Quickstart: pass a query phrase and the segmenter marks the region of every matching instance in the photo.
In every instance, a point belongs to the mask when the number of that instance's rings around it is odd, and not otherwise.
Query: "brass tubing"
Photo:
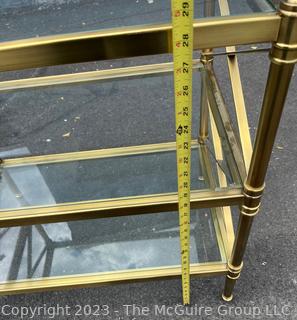
[[[294,67],[297,60],[297,0],[289,0],[280,4],[280,12],[282,18],[277,42],[274,44],[270,54],[271,62],[257,133],[250,167],[244,187],[244,200],[240,210],[240,218],[231,258],[228,264],[228,271],[226,279],[224,291],[222,296],[225,301],[232,301],[232,292],[237,279],[239,278],[243,263],[242,261],[247,242],[254,217],[259,211],[262,194],[264,190],[264,182],[275,138],[281,117]]]
[[[201,71],[201,88],[200,111],[200,118],[199,133],[198,142],[203,144],[208,137],[209,125],[209,114],[208,101],[206,88],[207,82],[206,84],[205,74]],[[204,17],[211,17],[215,15],[215,4],[214,0],[209,0],[204,3]],[[208,63],[212,63],[213,59],[212,53],[213,53],[212,49],[203,49],[201,55],[201,61],[203,65],[207,65]]]
[[[168,24],[158,24],[117,28],[106,30],[100,30],[50,36],[12,41],[0,43],[0,71],[6,71],[49,66],[63,64],[77,63],[102,60],[168,53],[172,52],[171,41],[172,25]],[[195,20],[194,25],[194,50],[252,43],[270,42],[276,40],[280,21],[280,16],[273,12],[239,16],[213,17]]]
[[[249,169],[252,152],[252,146],[247,115],[246,112],[245,102],[243,92],[240,75],[239,66],[236,53],[237,51],[235,46],[226,47],[227,60],[232,91],[235,110],[239,132],[239,136],[242,148],[244,161],[246,169],[247,170]],[[228,0],[219,0],[219,5],[220,11],[223,16],[230,15],[230,11],[229,7]],[[243,50],[246,51],[252,51],[250,50]]]
[[[206,85],[207,87],[206,78],[206,74],[203,70],[200,72],[201,80],[201,87],[200,108],[200,115],[199,134],[198,141],[200,144],[204,144],[206,139],[208,138],[208,134],[209,128],[208,129],[209,119],[209,109],[208,105],[209,105],[207,96],[207,92]],[[202,58],[206,56],[201,55],[201,60],[204,65],[206,61]]]
[[[230,301],[234,298],[232,294],[236,281],[240,276],[241,271],[243,266],[243,258],[254,217],[258,213],[260,204],[261,196],[262,191],[263,193],[263,188],[252,190],[249,186],[245,184],[244,189],[244,202],[240,210],[240,215],[234,244],[230,260],[228,263],[228,272],[226,278],[224,291],[222,295],[223,300]]]
[[[258,131],[254,146],[254,150],[251,162],[251,164],[247,179],[247,184],[257,188],[261,187],[263,185],[273,146],[278,127],[285,101],[290,81],[294,67],[294,64],[284,64],[280,65],[276,64],[272,61],[269,72],[267,85],[265,93],[263,105],[258,127]]]
[[[78,84],[92,82],[96,82],[113,80],[115,81],[135,77],[143,77],[147,76],[152,77],[156,75],[158,76],[163,74],[167,74],[173,71],[173,62],[162,63],[147,65],[142,65],[109,69],[84,72],[56,75],[38,77],[4,81],[0,81],[0,93],[5,92],[17,91],[30,88],[44,87],[64,85]],[[193,70],[201,70],[202,65],[198,59],[193,59]]]
[[[241,264],[244,253],[247,243],[248,237],[244,236],[249,234],[252,225],[253,219],[253,217],[246,216],[242,214],[240,214],[238,225],[238,229],[242,230],[241,231],[241,232],[236,234],[236,236],[235,241],[236,245],[233,250],[232,255],[232,265],[237,266]]]
[[[1,210],[0,219],[0,227],[8,227],[59,222],[66,222],[80,220],[106,218],[133,215],[156,213],[171,211],[176,211],[178,208],[178,197],[176,193],[167,193],[158,195],[120,198],[110,200],[87,201],[75,203],[56,204],[56,205],[36,207],[19,208],[15,210]],[[191,191],[191,208],[205,208],[238,205],[242,202],[243,196],[240,188],[228,188],[220,190],[213,190]]]
[[[141,281],[147,281],[151,280],[176,278],[181,276],[181,270],[180,266],[161,267],[125,270],[76,275],[56,276],[46,276],[50,273],[46,265],[45,277],[32,279],[12,281],[7,281],[0,283],[0,295],[6,295],[53,290],[60,290],[87,287],[92,287],[102,285],[109,285],[119,283]],[[222,262],[210,262],[208,263],[190,264],[191,276],[207,277],[227,274],[226,273],[226,264]],[[48,259],[52,259],[53,250],[49,251]]]

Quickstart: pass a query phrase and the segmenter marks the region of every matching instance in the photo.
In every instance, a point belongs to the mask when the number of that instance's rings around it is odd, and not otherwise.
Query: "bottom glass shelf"
[[[100,219],[9,228],[0,228],[0,290],[3,294],[15,292],[21,292],[45,288],[75,287],[76,286],[123,280],[152,278],[162,276],[176,276],[180,274],[180,254],[178,212],[165,212],[164,213],[133,216],[116,217],[109,219],[104,218]],[[215,273],[224,272],[226,265],[226,259],[219,225],[215,211],[207,209],[191,210],[191,267],[192,273]]]

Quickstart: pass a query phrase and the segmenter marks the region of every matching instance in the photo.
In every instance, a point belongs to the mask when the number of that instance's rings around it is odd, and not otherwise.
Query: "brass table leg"
[[[295,63],[297,62],[297,0],[287,0],[280,3],[281,23],[278,38],[270,53],[271,63],[265,92],[252,158],[250,167],[246,181],[244,185],[244,201],[241,207],[238,227],[232,254],[228,266],[228,273],[226,279],[224,291],[222,296],[225,301],[231,301],[233,296],[232,292],[237,279],[239,278],[243,263],[243,257],[254,216],[258,213],[262,194],[264,189],[264,181],[274,142],[289,86]]]

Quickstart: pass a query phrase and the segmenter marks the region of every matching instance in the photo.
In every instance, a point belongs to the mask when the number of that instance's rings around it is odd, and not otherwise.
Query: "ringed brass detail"
[[[272,61],[277,64],[295,64],[297,61],[297,11],[297,7],[296,2],[292,1],[285,2],[281,2],[280,7],[280,12],[282,20],[280,26],[280,32],[277,40],[274,44],[270,56]]]
[[[265,188],[265,183],[263,183],[263,185],[259,187],[255,188],[250,185],[246,183],[244,183],[244,192],[247,197],[250,197],[255,198],[261,196]]]
[[[226,277],[226,279],[228,279],[230,286],[226,289],[225,287],[225,290],[222,295],[222,299],[227,302],[229,302],[233,300],[233,295],[232,293],[233,287],[237,279],[238,280],[240,277],[241,271],[243,267],[243,262],[241,262],[241,264],[237,266],[235,266],[230,263],[227,264],[228,270]]]
[[[281,2],[280,7],[280,13],[285,16],[293,17],[297,17],[297,4],[295,0],[289,0]]]
[[[243,262],[238,266],[233,266],[233,265],[229,263],[227,264],[228,268],[229,271],[235,273],[240,273],[243,267]]]
[[[260,204],[260,202],[258,205],[254,207],[250,207],[243,205],[241,207],[241,214],[249,216],[254,216],[259,212]]]

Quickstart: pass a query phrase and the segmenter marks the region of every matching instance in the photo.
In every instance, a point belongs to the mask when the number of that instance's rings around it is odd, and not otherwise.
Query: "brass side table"
[[[127,3],[127,9],[120,13],[111,11],[112,1],[104,2],[99,9],[97,1],[85,3],[77,2],[70,8],[61,4],[48,8],[45,4],[38,7],[21,0],[11,7],[2,9],[7,28],[0,44],[0,69],[5,80],[0,82],[1,124],[6,133],[1,143],[0,220],[1,231],[0,292],[6,294],[87,286],[127,281],[177,277],[181,275],[180,266],[174,131],[171,142],[165,142],[108,148],[100,147],[112,134],[112,129],[106,126],[112,107],[119,106],[111,117],[118,116],[120,125],[126,126],[134,139],[138,118],[150,118],[157,108],[169,108],[172,118],[156,119],[149,125],[152,132],[156,126],[167,128],[174,119],[172,70],[171,55],[169,61],[155,63],[154,56],[162,59],[172,52],[171,43],[170,0],[143,7]],[[191,276],[226,276],[223,299],[230,302],[235,283],[243,267],[243,257],[253,219],[258,214],[268,164],[294,66],[297,60],[297,0],[282,1],[278,11],[268,1],[220,0],[196,4],[195,35],[194,48],[201,53],[200,58],[194,61],[194,98],[195,106],[194,115],[199,121],[196,137],[193,136],[191,210]],[[238,50],[234,46],[269,42],[273,45],[269,54],[271,62],[256,138],[252,147],[237,61]],[[98,131],[97,148],[89,148],[75,142],[65,152],[59,152],[63,147],[50,138],[44,139],[46,132],[61,130],[54,120],[67,122],[71,119],[63,119],[63,107],[72,112],[72,128],[63,134],[63,140],[72,138],[77,124],[83,116],[99,108],[101,118],[106,117]],[[215,56],[226,54],[234,100],[236,119],[234,124],[224,100],[213,65]],[[84,72],[84,65],[77,64],[101,60],[103,68]],[[128,66],[131,60],[118,60],[145,56],[153,63]],[[234,232],[231,207],[240,207],[239,222]],[[40,75],[40,67],[53,67],[48,75]],[[99,17],[88,24],[83,12]],[[80,72],[70,73],[65,64],[73,64]],[[66,20],[68,16],[83,17],[75,24]],[[24,123],[28,123],[28,132],[20,128],[22,135],[15,133]],[[137,116],[132,122],[122,123],[123,114],[127,118]],[[119,61],[126,61],[126,67],[116,67]],[[88,130],[83,130],[84,140],[88,141]],[[35,139],[26,140],[26,135]]]

